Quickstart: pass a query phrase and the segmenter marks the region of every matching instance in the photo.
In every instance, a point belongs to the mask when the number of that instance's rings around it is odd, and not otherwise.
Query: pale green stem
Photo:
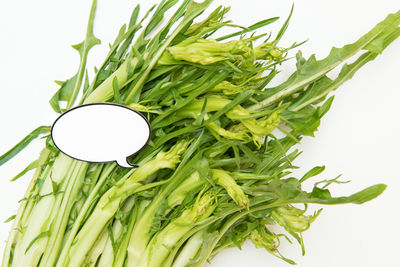
[[[12,263],[10,257],[12,253],[14,253],[12,248],[16,241],[17,237],[20,233],[17,229],[19,226],[23,215],[26,211],[28,201],[23,201],[20,205],[16,216],[12,225],[12,227],[5,247],[1,267],[9,267]],[[41,173],[41,167],[48,158],[51,152],[45,147],[41,152],[39,159],[38,169],[36,169],[32,179],[24,196],[26,198],[28,198],[34,188],[38,178]]]
[[[95,242],[93,246],[85,259],[85,264],[82,266],[88,267],[96,266],[95,265],[98,259],[102,254],[105,248],[106,244],[109,239],[109,235],[107,229],[104,229],[97,240]]]
[[[193,260],[199,252],[204,242],[204,239],[205,231],[207,231],[207,228],[203,230],[198,232],[189,239],[186,243],[184,247],[180,252],[173,264],[172,267],[186,267],[190,264],[191,264]]]
[[[72,243],[78,231],[81,226],[83,219],[84,219],[89,208],[92,204],[100,189],[101,188],[111,172],[116,166],[116,162],[107,167],[105,171],[102,173],[100,178],[94,189],[92,190],[80,212],[74,223],[72,228],[68,235],[65,239],[66,240],[63,245],[63,247],[56,266],[63,266]]]
[[[76,165],[75,169],[71,176],[67,178],[69,180],[68,186],[64,194],[57,196],[57,200],[62,205],[56,206],[56,212],[55,217],[52,222],[49,230],[50,232],[50,236],[45,250],[40,263],[40,266],[46,267],[47,266],[54,266],[57,259],[64,236],[65,231],[69,218],[70,213],[75,203],[76,198],[83,184],[85,174],[88,167],[90,163],[79,161]]]
[[[53,182],[60,185],[60,191],[64,191],[70,181],[68,179],[75,168],[76,162],[63,154],[59,154],[54,163],[52,170],[44,179],[41,189],[37,194],[40,198],[34,206],[30,214],[25,223],[20,225],[24,232],[21,240],[18,241],[15,250],[14,260],[12,266],[36,266],[40,259],[43,252],[44,252],[48,238],[50,225],[55,216],[57,199],[64,193],[58,193],[53,191]],[[65,169],[70,170],[65,174]],[[43,234],[47,232],[48,234]]]

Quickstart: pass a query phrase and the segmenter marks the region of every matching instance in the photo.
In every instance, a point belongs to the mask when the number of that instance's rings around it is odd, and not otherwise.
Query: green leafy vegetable
[[[269,84],[280,70],[281,63],[287,60],[289,51],[298,47],[299,42],[285,49],[279,43],[288,27],[293,8],[275,36],[257,32],[277,21],[277,17],[266,19],[247,27],[234,24],[224,18],[230,8],[218,7],[201,19],[212,1],[208,0],[199,3],[192,0],[163,0],[140,17],[139,5],[133,10],[129,23],[120,28],[107,56],[90,81],[86,67],[89,50],[100,42],[93,34],[96,0],[91,8],[85,41],[73,47],[81,54],[79,68],[72,78],[57,83],[61,86],[49,102],[56,112],[61,113],[77,105],[99,102],[113,102],[133,108],[143,113],[151,123],[152,135],[148,145],[130,160],[139,166],[134,169],[121,168],[115,163],[91,163],[78,161],[59,152],[49,137],[39,159],[28,165],[14,180],[35,169],[32,180],[15,216],[9,218],[14,221],[2,260],[2,267],[40,266],[169,267],[201,266],[223,249],[241,246],[247,240],[288,263],[295,264],[278,250],[281,238],[296,240],[305,252],[302,233],[308,229],[322,210],[309,214],[306,207],[309,203],[329,205],[350,203],[361,204],[376,198],[385,190],[386,184],[377,184],[348,196],[334,196],[328,187],[332,184],[345,183],[336,178],[316,181],[311,192],[303,189],[303,183],[323,173],[325,166],[314,167],[301,178],[293,177],[294,161],[301,153],[294,147],[305,136],[314,136],[324,116],[331,107],[334,97],[327,97],[364,65],[373,60],[400,35],[400,12],[390,15],[357,41],[341,48],[334,48],[325,59],[317,60],[314,55],[306,59],[297,51],[297,70],[283,83],[272,88]],[[40,126],[0,158],[0,165],[4,164],[40,135],[49,133],[50,127]],[[336,79],[329,78],[327,74],[344,62]],[[272,225],[280,225],[285,234],[274,233]],[[220,35],[221,28],[233,28],[233,33]],[[303,204],[305,208],[301,209],[295,204]]]

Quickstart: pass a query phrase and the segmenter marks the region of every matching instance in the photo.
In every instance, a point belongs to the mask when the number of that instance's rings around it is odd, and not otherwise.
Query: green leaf
[[[46,237],[50,235],[50,232],[48,231],[44,231],[46,232],[43,232],[39,234],[30,242],[25,251],[25,253],[29,251],[29,250],[32,246],[38,239]]]
[[[301,183],[307,180],[312,177],[316,176],[323,172],[325,170],[325,166],[317,166],[315,167],[306,173],[300,180]]]
[[[16,217],[16,215],[13,215],[11,216],[4,221],[4,223],[7,223],[15,219]]]
[[[261,163],[261,160],[259,156],[255,153],[246,145],[239,142],[238,141],[239,147],[243,152],[249,159],[252,163],[257,164]]]
[[[210,185],[214,186],[215,184],[213,180],[211,179],[210,174],[210,168],[208,160],[204,158],[200,158],[193,164],[193,168],[199,172],[201,178],[205,179]]]
[[[205,126],[213,122],[226,113],[232,109],[236,106],[247,100],[255,93],[254,90],[248,90],[244,92],[243,92],[238,95],[228,104],[225,107],[218,111],[214,114],[207,120],[204,123]]]
[[[201,126],[203,122],[207,112],[206,108],[207,104],[207,97],[205,97],[202,108],[201,107],[201,112],[199,117],[194,121],[193,125],[196,126]]]
[[[310,198],[317,198],[323,200],[328,200],[332,199],[332,197],[330,191],[327,189],[322,189],[318,187],[314,187],[313,190],[310,195]]]
[[[134,9],[131,14],[131,17],[128,25],[129,27],[130,28],[136,24],[140,10],[140,5],[138,4]]]
[[[318,107],[317,111],[319,119],[320,119],[328,112],[332,105],[334,98],[334,96],[331,97],[327,100],[325,102],[322,106]]]
[[[316,109],[310,106],[308,110],[303,109],[302,111],[293,113],[303,113],[303,116],[298,118],[294,118],[290,120],[289,125],[297,132],[307,136],[314,136],[314,133],[317,131],[320,124],[320,120],[322,116],[326,114],[330,108],[335,97],[333,96],[326,100],[324,104]],[[283,115],[285,116],[287,114],[287,113]],[[291,112],[287,112],[290,114]],[[299,116],[299,114],[296,115]]]
[[[60,184],[56,182],[51,179],[53,193],[57,194],[59,192]]]
[[[342,175],[338,175],[338,176],[332,179],[327,179],[320,181],[319,180],[316,184],[315,182],[315,186],[322,184],[325,184],[322,187],[323,190],[332,184],[343,184],[351,182],[349,180],[345,181],[338,180],[340,179]]]
[[[362,204],[371,200],[375,198],[381,194],[388,187],[384,184],[379,184],[372,186],[365,189],[348,197],[347,200],[355,204]],[[343,202],[346,198],[342,200]]]
[[[268,171],[272,169],[275,165],[280,163],[282,159],[286,161],[287,157],[286,154],[288,151],[296,142],[292,139],[288,137],[286,137],[279,140],[277,139],[271,140],[268,144],[269,153],[262,161],[262,162],[255,167],[255,173],[257,174],[268,173]]]
[[[256,110],[264,108],[280,100],[284,97],[291,95],[301,90],[316,80],[320,78],[346,60],[355,55],[360,51],[371,49],[370,43],[375,44],[373,51],[376,53],[378,46],[381,53],[385,46],[380,43],[387,44],[387,40],[391,40],[398,34],[400,21],[400,10],[397,13],[388,15],[385,20],[376,25],[374,28],[355,42],[340,48],[333,47],[329,55],[325,58],[321,60],[317,60],[315,55],[313,55],[292,74],[288,80],[282,84],[278,86],[267,90],[269,93],[265,99],[247,109],[250,110]],[[378,42],[380,45],[376,45]]]
[[[301,185],[299,181],[295,178],[289,178],[287,179],[281,180],[281,184],[280,187],[282,191],[281,192],[286,199],[290,199],[294,198],[301,193]]]
[[[268,50],[270,51],[275,48],[278,42],[280,41],[287,29],[289,24],[289,22],[292,16],[294,8],[294,4],[293,3],[288,17],[285,21],[277,35],[275,39],[272,43],[271,48]]]
[[[143,64],[142,70],[137,81],[134,82],[134,87],[130,91],[126,98],[125,97],[125,102],[129,104],[134,100],[135,95],[141,92],[144,84],[151,71],[156,65],[159,59],[162,55],[166,49],[176,36],[184,30],[187,26],[191,24],[193,20],[198,16],[211,4],[212,0],[206,0],[201,3],[198,3],[192,0],[187,6],[184,17],[180,23],[176,27],[173,31],[161,44],[155,43],[155,47],[148,48],[149,52],[152,56],[151,59]],[[167,27],[171,27],[176,20],[174,16],[168,24]],[[186,0],[182,5],[183,7],[187,4]],[[179,8],[176,14],[178,14],[180,9]],[[154,52],[150,51],[154,49]],[[162,32],[159,33],[161,36]]]
[[[118,81],[117,77],[114,77],[113,81],[114,97],[114,102],[118,104],[123,104],[123,102],[121,100],[119,91],[118,82]]]
[[[241,163],[241,159],[239,150],[237,146],[238,145],[232,144],[232,146],[231,146],[234,153],[234,157],[237,168],[238,169],[240,169]]]
[[[208,91],[227,77],[227,73],[223,72],[216,74],[212,72],[210,72],[203,76],[210,78],[208,79],[210,80],[205,79],[201,84],[199,84],[198,88],[193,91],[182,101],[178,103],[155,118],[152,123],[152,127],[156,127],[157,129],[157,124],[162,122],[163,120],[167,118],[176,111],[185,106],[191,102],[197,97],[202,94],[203,94]],[[211,118],[204,122],[204,124],[208,122]]]
[[[69,79],[64,82],[56,81],[56,83],[60,85],[60,89],[56,92],[50,100],[49,102],[55,112],[59,113],[63,113],[65,111],[60,108],[60,102],[63,101],[67,102],[72,96],[77,77],[77,75],[74,75],[73,77]]]
[[[325,99],[325,98],[330,92],[335,90],[346,81],[351,78],[352,78],[356,71],[358,71],[362,66],[376,58],[378,54],[366,52],[357,59],[356,61],[351,64],[346,64],[342,67],[341,71],[336,79],[332,80],[325,76],[324,76],[315,82],[300,96],[296,102],[289,107],[289,110],[296,112],[305,107],[309,105],[314,105],[319,103]]]
[[[334,204],[342,204],[349,203],[358,204],[362,204],[375,198],[381,194],[385,190],[387,186],[383,184],[378,184],[369,187],[359,192],[346,197],[332,197],[328,189],[322,189],[315,186],[313,190],[307,197],[301,196],[295,200],[303,203],[317,203],[329,205]]]
[[[244,30],[239,31],[229,34],[223,36],[215,39],[218,41],[222,41],[236,36],[242,35],[246,33],[251,32],[270,24],[278,20],[280,18],[278,17],[271,17],[273,18],[266,19],[258,22],[250,26],[243,29]]]
[[[39,161],[40,160],[36,160],[31,163],[22,171],[9,181],[14,181],[18,179],[24,175],[29,171],[34,169],[38,167]]]
[[[157,27],[163,19],[166,12],[179,1],[177,0],[163,0],[158,6],[147,26],[145,27],[144,31],[144,35],[147,36],[153,29]]]
[[[74,103],[82,84],[83,79],[85,72],[86,64],[89,51],[92,47],[102,42],[99,39],[95,37],[93,31],[94,21],[97,4],[97,0],[93,0],[91,8],[87,27],[85,40],[78,44],[71,46],[79,52],[80,56],[80,61],[79,68],[76,75],[76,79],[73,85],[72,92],[70,96],[67,100],[67,104],[66,109],[70,109]]]
[[[332,80],[325,76],[324,76],[312,84],[309,89],[306,90],[304,94],[302,94],[294,104],[289,107],[289,109],[296,112],[310,104],[317,104],[325,98],[328,93],[336,89],[346,81],[352,78],[355,73],[363,66],[367,63],[375,59],[378,55],[381,52],[400,35],[400,27],[389,35],[385,36],[384,39],[379,39],[380,44],[379,49],[366,48],[369,50],[357,58],[357,60],[350,64],[344,64],[337,78],[332,81]]]
[[[119,64],[116,62],[111,61],[113,57],[118,61],[124,56],[130,45],[134,36],[141,26],[139,21],[139,24],[134,24],[136,23],[140,8],[138,4],[132,13],[130,21],[128,30],[126,30],[126,25],[123,25],[120,29],[118,34],[106,57],[98,71],[97,71],[92,83],[88,90],[84,93],[82,98],[80,102],[82,104],[84,101],[93,90],[107,78],[118,68]],[[149,12],[148,12],[142,20],[146,18]],[[131,66],[130,64],[127,66]]]
[[[52,127],[48,126],[40,126],[34,130],[30,133],[17,144],[12,148],[4,154],[0,156],[0,166],[12,158],[22,150],[32,141],[39,137],[40,135],[49,133]]]

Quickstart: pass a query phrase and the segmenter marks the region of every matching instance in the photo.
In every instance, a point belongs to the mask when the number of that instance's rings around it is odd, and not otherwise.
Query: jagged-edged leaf
[[[397,13],[388,15],[383,21],[378,24],[370,31],[355,42],[340,48],[333,47],[329,55],[325,58],[321,60],[317,60],[315,55],[313,55],[292,74],[287,81],[276,87],[272,88],[266,90],[267,96],[264,100],[250,107],[249,110],[255,110],[263,108],[272,104],[278,101],[284,97],[292,94],[302,89],[316,80],[322,77],[328,72],[336,67],[344,61],[355,55],[362,50],[367,50],[371,49],[373,53],[381,52],[386,46],[383,44],[388,44],[388,40],[393,40],[394,36],[398,36],[400,20],[400,10]]]
[[[87,58],[90,49],[94,46],[102,42],[94,35],[93,31],[94,21],[97,4],[97,0],[93,0],[88,21],[85,39],[81,43],[71,46],[79,52],[80,56],[80,61],[79,68],[76,75],[73,77],[76,77],[73,86],[72,92],[70,96],[67,100],[66,110],[72,107],[82,85],[83,78],[85,73]]]
[[[281,192],[286,199],[290,199],[294,198],[301,193],[301,184],[298,179],[294,178],[290,178],[286,179],[282,179],[280,182],[280,184]]]
[[[312,108],[311,106],[308,110],[304,110],[301,112],[293,112],[289,111],[284,114],[284,116],[289,115],[287,116],[292,116],[291,112],[292,113],[301,113],[295,115],[299,118],[292,117],[290,121],[290,127],[297,132],[307,136],[314,136],[314,134],[317,130],[320,124],[320,120],[326,113],[330,108],[333,102],[334,97],[332,96],[322,105],[317,108]],[[303,116],[300,115],[304,112]]]
[[[56,92],[50,100],[50,104],[55,112],[60,113],[65,112],[63,111],[65,110],[60,107],[61,102],[66,102],[72,97],[75,84],[76,84],[77,76],[78,75],[74,75],[73,77],[69,79],[64,82],[57,81],[56,83],[60,85],[60,89]]]

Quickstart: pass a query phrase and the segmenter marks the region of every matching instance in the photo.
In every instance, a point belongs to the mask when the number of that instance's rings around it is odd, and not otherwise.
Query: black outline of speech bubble
[[[152,131],[151,126],[149,122],[145,116],[141,113],[140,112],[126,106],[119,104],[115,103],[104,102],[100,103],[94,103],[84,104],[70,109],[61,114],[54,122],[51,127],[51,138],[53,142],[54,145],[64,154],[76,160],[82,161],[90,163],[103,163],[116,162],[120,167],[127,168],[118,164],[117,160],[98,162],[89,161],[80,159],[67,154],[63,150],[59,148],[53,138],[53,128],[59,119],[69,112],[73,110],[88,106],[95,105],[109,105],[118,106],[127,109],[136,113],[142,117],[147,124],[149,129],[149,134],[147,139],[143,146],[138,150],[134,153],[127,156],[126,157],[127,160],[127,158],[137,154],[138,153],[147,145],[150,139]],[[136,168],[140,166],[136,164],[132,164],[126,160],[130,166],[131,164],[132,168]]]

